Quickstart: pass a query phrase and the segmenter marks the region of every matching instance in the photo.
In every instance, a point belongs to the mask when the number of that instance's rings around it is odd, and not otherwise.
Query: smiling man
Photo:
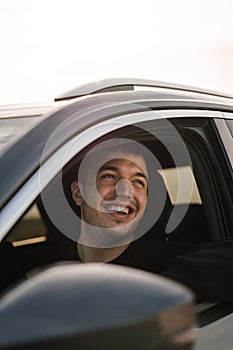
[[[84,262],[107,262],[114,259],[124,252],[132,241],[134,232],[145,210],[147,204],[148,190],[148,171],[144,159],[139,153],[135,152],[131,150],[108,150],[106,162],[105,152],[100,153],[98,158],[97,153],[92,154],[84,166],[84,174],[86,174],[81,180],[72,182],[71,189],[73,199],[80,208],[81,218],[81,227],[80,238],[78,244],[78,249],[79,255]]]

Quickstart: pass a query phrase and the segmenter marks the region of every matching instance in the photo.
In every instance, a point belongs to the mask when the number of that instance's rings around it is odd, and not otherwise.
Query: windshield
[[[29,130],[41,121],[44,118],[41,116],[26,116],[28,117],[6,118],[0,119],[0,154],[4,152],[2,151],[6,149],[6,148],[17,140]]]

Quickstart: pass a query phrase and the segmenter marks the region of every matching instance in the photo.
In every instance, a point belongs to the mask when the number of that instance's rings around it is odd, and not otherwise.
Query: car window
[[[202,203],[200,195],[194,175],[191,166],[184,166],[182,167],[166,168],[158,171],[161,175],[163,179],[172,205],[179,204],[197,204],[201,205]],[[179,186],[179,181],[178,176],[182,173],[183,175],[182,177],[187,181],[184,181],[181,188]],[[192,193],[190,198],[189,189],[190,183],[193,188]],[[181,192],[179,197],[178,194],[179,190]],[[177,200],[178,197],[178,202]]]
[[[13,228],[10,233],[7,237],[6,241],[11,243],[13,247],[27,246],[27,245],[40,243],[41,242],[45,242],[47,239],[47,230],[45,225],[41,217],[40,213],[36,204],[34,204],[19,221]]]
[[[189,163],[185,156],[180,156],[180,142],[175,135],[171,134],[162,128],[161,135],[157,138],[141,129],[132,132],[127,127],[109,134],[90,145],[83,151],[77,154],[69,163],[64,166],[62,179],[64,192],[72,212],[78,217],[79,213],[71,194],[71,182],[77,179],[77,163],[83,160],[85,154],[102,142],[126,136],[138,143],[148,150],[157,164],[152,173],[155,183],[154,192],[150,190],[151,196],[155,193],[156,203],[159,214],[156,218],[157,213],[152,213],[155,217],[147,228],[133,243],[136,251],[127,250],[126,259],[118,260],[112,262],[144,269],[153,272],[159,273],[164,269],[168,267],[174,257],[186,252],[204,242],[212,241],[212,239],[202,199],[202,193],[196,173],[196,164]],[[59,225],[65,221],[65,217],[63,207],[59,205],[56,197],[59,177],[55,177],[43,192],[34,204],[23,216],[6,237],[0,246],[0,256],[1,264],[6,267],[4,272],[7,277],[3,278],[2,289],[17,280],[28,277],[32,272],[59,261],[81,261],[77,248],[77,239],[71,236]],[[55,222],[46,207],[45,196],[52,194],[52,205],[60,222]],[[178,164],[175,164],[174,160],[169,154],[168,149],[177,149],[179,155]],[[145,261],[152,257],[156,256],[155,260],[149,267],[144,264],[140,267],[140,262]],[[161,199],[157,189],[158,181],[160,181]],[[143,247],[142,251],[137,248],[140,243]]]

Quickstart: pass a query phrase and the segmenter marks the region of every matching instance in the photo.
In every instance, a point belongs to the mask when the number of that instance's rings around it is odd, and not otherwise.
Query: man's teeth
[[[129,208],[127,207],[112,205],[110,205],[106,207],[107,211],[112,212],[121,212],[125,214],[128,214],[129,212]]]

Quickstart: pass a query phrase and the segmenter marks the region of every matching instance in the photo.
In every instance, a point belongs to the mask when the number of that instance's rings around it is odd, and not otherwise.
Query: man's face
[[[112,228],[126,225],[134,222],[141,218],[145,209],[147,202],[147,193],[148,189],[147,176],[147,171],[145,163],[141,156],[129,155],[125,159],[123,154],[112,155],[113,158],[105,163],[98,169],[96,177],[88,171],[86,180],[81,192],[80,189],[81,185],[77,182],[73,182],[71,186],[72,194],[75,201],[81,208],[81,218],[87,223],[93,226],[108,228]],[[96,181],[96,187],[97,193],[92,190],[94,186],[94,181]]]

